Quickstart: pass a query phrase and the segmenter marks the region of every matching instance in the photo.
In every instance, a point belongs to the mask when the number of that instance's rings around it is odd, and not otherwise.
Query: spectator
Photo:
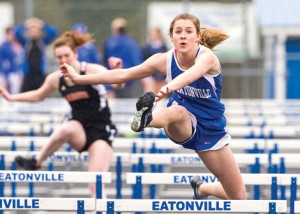
[[[108,61],[109,57],[117,57],[123,59],[123,67],[126,68],[132,67],[142,63],[142,55],[141,50],[139,46],[136,41],[135,41],[130,37],[126,34],[127,26],[127,22],[124,18],[118,17],[111,22],[111,33],[112,35],[108,38],[104,44],[104,65],[109,68]],[[109,85],[107,88],[110,97],[125,98],[134,97],[135,93],[134,82],[133,81],[126,83],[125,89],[121,91],[114,91]]]
[[[6,30],[6,37],[5,41],[1,44],[0,49],[0,61],[3,81],[5,82],[4,84],[9,92],[13,94],[21,92],[20,91],[23,79],[23,71],[25,55],[25,51],[21,45],[16,39],[14,35],[13,28],[9,26]]]
[[[17,39],[25,49],[26,55],[24,70],[24,79],[21,91],[23,92],[33,90],[39,88],[43,84],[45,77],[46,72],[45,49],[47,45],[51,43],[58,33],[57,29],[53,26],[37,18],[29,18],[22,24],[17,25],[15,29],[15,34]]]
[[[0,86],[1,86],[5,88],[7,87],[6,78],[5,79],[5,74],[2,67],[2,63],[0,63]],[[2,56],[2,54],[0,50],[0,59]]]
[[[150,28],[148,31],[148,42],[142,47],[143,59],[144,61],[154,54],[159,53],[163,53],[167,51],[167,47],[160,29],[158,28]],[[157,93],[162,86],[166,84],[165,79],[165,75],[159,72],[157,72],[151,76],[144,79],[142,81],[144,92],[151,91],[155,93]]]
[[[101,62],[100,54],[93,42],[91,41],[92,42],[87,42],[87,43],[77,48],[78,56],[78,60],[80,61],[84,61],[90,63],[100,64]],[[74,25],[73,24],[72,31],[75,33],[80,35],[88,32],[88,28],[85,24],[81,23],[78,23]]]

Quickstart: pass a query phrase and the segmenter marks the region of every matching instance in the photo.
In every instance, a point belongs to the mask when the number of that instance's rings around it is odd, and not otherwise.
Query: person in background
[[[143,59],[144,61],[153,55],[157,53],[163,53],[167,51],[167,47],[166,45],[162,34],[160,28],[154,27],[155,28],[150,28],[148,31],[148,40],[146,44],[142,47]],[[161,74],[160,72],[156,72],[155,74],[142,80],[143,88],[144,88],[144,92],[151,91],[155,93],[157,93],[162,86],[166,84],[165,77],[166,79],[165,75]]]
[[[15,27],[15,34],[16,38],[25,49],[26,56],[24,68],[24,78],[22,87],[21,91],[23,92],[38,89],[43,83],[45,79],[46,73],[46,61],[45,50],[46,46],[50,44],[54,40],[58,34],[57,28],[45,22],[40,19],[33,17],[34,18],[27,19],[24,23],[20,24]]]
[[[11,95],[5,88],[0,88],[0,94],[9,101],[37,102],[41,101],[48,97],[55,91],[59,91],[60,93],[71,106],[71,117],[59,127],[50,135],[49,140],[42,148],[36,157],[29,158],[18,156],[15,159],[17,166],[27,170],[36,170],[40,168],[45,159],[56,151],[66,142],[74,149],[79,152],[88,151],[89,162],[88,171],[104,172],[108,171],[113,155],[112,143],[117,132],[115,126],[111,120],[111,112],[108,103],[104,85],[88,85],[84,86],[74,85],[67,79],[62,76],[58,70],[49,74],[40,88],[26,92]],[[78,61],[77,56],[77,47],[93,40],[90,34],[86,34],[76,35],[72,32],[66,32],[54,41],[53,46],[55,59],[59,65],[66,63],[73,65],[77,72],[81,75],[90,75],[94,73],[103,72],[106,68],[98,64],[94,64]],[[95,198],[95,183],[90,184],[91,196]],[[111,66],[115,68],[123,65],[121,63],[117,66]],[[115,87],[124,87],[121,83]]]
[[[101,64],[101,59],[100,54],[93,42],[91,41],[92,42],[87,42],[87,43],[77,48],[78,58],[78,60],[82,62],[82,61],[90,63]],[[88,32],[88,28],[85,24],[81,23],[77,23],[72,26],[72,31],[76,34],[84,34]]]
[[[16,39],[14,35],[14,32],[13,27],[8,27],[5,33],[6,37],[5,41],[1,44],[0,49],[0,60],[1,68],[3,76],[3,80],[5,83],[6,88],[10,93],[15,94],[20,92],[22,83],[23,81],[23,74],[25,54],[24,48],[21,45]]]
[[[123,68],[127,68],[138,65],[142,62],[142,55],[141,50],[139,46],[136,41],[127,35],[127,22],[123,17],[119,17],[114,19],[111,23],[111,36],[105,41],[104,46],[104,65],[109,69],[108,58],[113,57],[121,58],[123,62]],[[127,82],[123,91],[113,90],[109,85],[107,88],[110,99],[115,97],[120,98],[129,98],[135,96],[136,90],[134,86],[135,82]]]
[[[3,88],[7,88],[7,84],[5,75],[4,71],[2,67],[2,63],[0,63],[0,86],[5,87]],[[1,57],[2,53],[0,52],[0,59],[2,56]]]
[[[181,145],[185,148],[195,151],[204,164],[219,181],[218,183],[203,183],[200,177],[194,177],[190,180],[194,199],[203,199],[209,196],[225,199],[246,200],[246,189],[240,171],[230,147],[231,136],[226,131],[225,105],[221,102],[222,80],[221,64],[212,49],[227,39],[228,35],[219,29],[201,28],[199,19],[191,14],[179,14],[172,21],[169,28],[169,34],[174,46],[170,51],[153,55],[140,65],[125,69],[116,69],[109,71],[101,72],[91,75],[78,75],[74,68],[66,63],[60,66],[60,71],[75,84],[115,84],[144,78],[152,75],[158,71],[167,76],[167,84],[162,87],[158,93],[147,92],[138,98],[136,105],[136,114],[131,124],[131,129],[136,132],[142,132],[146,127],[162,128],[173,142]],[[167,107],[161,107],[153,111],[156,102],[160,101],[171,93]],[[121,64],[122,59],[115,59],[113,64]]]

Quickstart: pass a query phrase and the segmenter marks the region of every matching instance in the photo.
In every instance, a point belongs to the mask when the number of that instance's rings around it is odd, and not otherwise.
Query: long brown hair
[[[192,21],[196,29],[197,34],[199,34],[201,35],[201,39],[199,42],[199,44],[203,45],[211,49],[218,45],[224,41],[229,37],[225,32],[219,29],[203,28],[200,27],[200,20],[195,16],[190,14],[184,13],[186,14],[181,14],[176,16],[172,21],[169,30],[169,35],[172,35],[174,27],[175,22],[179,20],[188,20]]]
[[[77,47],[81,46],[90,41],[94,41],[93,37],[88,33],[81,34],[75,33],[71,31],[67,31],[64,33],[56,39],[53,43],[53,47],[54,49],[58,47],[64,46],[64,45],[68,46],[75,52]]]

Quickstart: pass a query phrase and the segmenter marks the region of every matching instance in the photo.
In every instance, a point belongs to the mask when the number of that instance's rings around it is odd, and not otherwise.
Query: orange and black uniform
[[[92,143],[97,140],[104,140],[110,145],[112,145],[112,142],[117,132],[115,125],[111,122],[111,114],[107,99],[106,92],[104,85],[81,85],[67,86],[63,76],[61,76],[60,81],[59,90],[61,94],[69,103],[72,109],[71,116],[70,120],[75,120],[79,121],[82,125],[85,131],[87,139],[86,140],[86,144],[82,151],[87,150]],[[81,63],[81,70],[80,74],[85,76],[85,71],[86,63]]]

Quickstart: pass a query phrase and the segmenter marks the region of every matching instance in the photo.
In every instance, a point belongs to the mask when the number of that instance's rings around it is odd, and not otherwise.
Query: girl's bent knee
[[[184,120],[182,119],[189,115],[188,111],[183,106],[177,105],[173,105],[171,108],[172,114],[175,118],[175,114],[178,120]]]

